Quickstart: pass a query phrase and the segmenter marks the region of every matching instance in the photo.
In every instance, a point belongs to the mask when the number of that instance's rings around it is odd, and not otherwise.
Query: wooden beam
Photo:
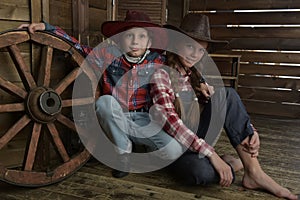
[[[35,22],[40,22],[42,19],[42,3],[41,1],[43,0],[30,0],[30,6],[31,4],[30,9],[31,16],[30,18],[32,23]]]
[[[81,44],[85,44],[88,45],[88,41],[89,21],[89,0],[72,0],[73,20],[73,36],[77,38]]]
[[[282,102],[295,103],[299,104],[300,102],[300,92],[295,90],[289,91],[284,90],[266,89],[256,88],[252,87],[252,88],[243,87],[239,87],[238,90],[239,95],[245,100],[256,100],[274,102],[280,103]]]
[[[205,13],[209,18],[211,27],[212,26],[217,25],[226,25],[230,24],[239,25],[244,25],[251,24],[249,25],[258,24],[290,24],[294,24],[298,25],[300,20],[300,12],[295,11],[293,12],[275,12],[275,9],[274,12],[259,12],[255,11],[251,12],[241,12],[243,13],[235,12],[222,12],[222,11],[214,13]]]
[[[274,76],[269,76],[263,77],[265,76],[260,77],[252,76],[241,76],[240,74],[239,79],[239,85],[247,87],[267,88],[281,88],[295,90],[299,90],[300,88],[300,80],[291,78],[281,78]]]
[[[162,7],[161,16],[161,24],[165,24],[167,20],[167,15],[166,10],[167,2],[166,1],[168,0],[162,0],[162,2],[161,9]]]
[[[249,1],[233,0],[228,1],[222,0],[191,0],[189,1],[190,3],[189,10],[227,10],[244,9],[242,10],[251,9],[283,9],[300,8],[300,1],[298,0],[267,0],[269,1],[263,0],[253,0]]]
[[[219,51],[219,53],[226,54],[237,54],[237,53],[241,55],[241,62],[253,62],[272,63],[290,63],[294,64],[296,63],[300,63],[300,58],[299,53],[291,53],[271,52],[251,52],[237,51],[239,52],[233,51]]]
[[[300,106],[298,105],[275,103],[260,101],[246,100],[242,99],[244,104],[246,107],[248,112],[251,113],[267,115],[276,116],[288,117],[300,119]]]
[[[113,20],[113,15],[115,5],[114,7],[113,3],[113,0],[105,0],[107,1],[106,3],[106,7],[105,9],[107,14],[106,16],[106,20]]]
[[[43,0],[42,3],[42,20],[48,22],[50,22],[50,3],[49,1],[51,0]]]
[[[300,72],[299,67],[295,66],[279,65],[268,65],[250,64],[241,64],[240,67],[240,72],[241,74],[256,75],[265,75],[284,76],[296,76],[300,77]]]

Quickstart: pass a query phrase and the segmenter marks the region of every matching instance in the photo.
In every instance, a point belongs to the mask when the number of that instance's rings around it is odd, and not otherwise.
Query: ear
[[[147,49],[149,49],[152,45],[152,39],[150,39],[148,40]]]

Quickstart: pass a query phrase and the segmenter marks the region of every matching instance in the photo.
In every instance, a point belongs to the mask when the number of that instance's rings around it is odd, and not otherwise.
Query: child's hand
[[[43,23],[34,23],[30,24],[23,24],[18,27],[18,29],[27,28],[28,28],[28,29],[30,33],[34,33],[36,31],[41,30],[45,30],[45,24]]]
[[[232,172],[231,167],[218,156],[216,152],[213,153],[213,154],[209,159],[213,166],[216,170],[218,173],[220,177],[220,181],[219,184],[224,187],[229,187],[231,184],[233,180],[233,176]]]
[[[251,154],[252,157],[257,157],[259,153],[260,143],[259,136],[257,131],[254,131],[253,135],[251,137],[247,137],[244,141],[242,141],[241,145],[243,146],[243,150],[250,154]]]
[[[208,102],[213,94],[214,94],[214,87],[209,85],[206,83],[200,83],[200,87],[196,87],[196,93],[200,103],[208,103]]]

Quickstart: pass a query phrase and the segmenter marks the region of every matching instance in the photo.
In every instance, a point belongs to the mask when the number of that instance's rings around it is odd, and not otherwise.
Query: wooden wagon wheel
[[[0,76],[0,90],[8,96],[11,96],[7,102],[3,101],[0,95],[0,176],[0,180],[17,185],[33,187],[51,184],[59,181],[67,177],[72,174],[77,170],[90,158],[90,154],[81,143],[72,116],[72,106],[83,106],[92,104],[94,100],[93,96],[80,97],[77,99],[72,99],[71,95],[72,91],[72,85],[79,74],[91,79],[93,78],[93,73],[88,70],[82,70],[81,65],[85,58],[75,49],[73,45],[61,38],[52,34],[45,32],[38,32],[31,34],[25,30],[12,30],[0,34],[0,53],[6,55],[8,60],[11,59],[11,66],[15,67],[16,74],[20,77],[20,81],[11,81],[9,76],[5,78],[5,73]],[[64,73],[56,72],[57,78],[52,77],[54,67],[53,61],[57,55],[64,55],[63,60],[69,59],[72,66],[66,66],[67,70],[63,69]],[[34,55],[35,58],[40,58],[39,66],[35,69],[30,68],[24,55],[24,51],[31,52],[34,50],[38,56]],[[19,154],[21,159],[19,160],[14,157],[13,151],[8,151],[15,146],[22,147]],[[5,68],[7,63],[2,60],[0,64],[0,70]],[[13,122],[8,124],[6,120],[1,120],[10,118]],[[17,161],[13,162],[8,162],[12,159]]]

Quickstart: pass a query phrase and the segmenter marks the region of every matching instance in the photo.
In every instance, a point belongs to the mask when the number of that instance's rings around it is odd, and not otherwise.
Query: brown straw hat
[[[227,42],[229,41],[221,40],[214,40],[211,38],[210,31],[209,18],[205,15],[197,13],[188,13],[183,19],[179,28],[171,25],[164,25],[163,27],[177,31],[178,31],[198,41],[204,41],[208,42],[210,46],[215,44],[219,44],[224,46],[229,43]]]
[[[101,29],[102,34],[106,37],[111,37],[117,34],[127,30],[131,28],[138,27],[144,28],[152,32],[152,47],[154,48],[163,49],[166,47],[167,43],[167,39],[168,37],[166,32],[162,27],[161,25],[151,22],[150,18],[146,13],[138,11],[132,10],[128,10],[125,17],[124,21],[107,21],[102,24]],[[119,38],[118,37],[112,39],[114,39],[115,40]]]

